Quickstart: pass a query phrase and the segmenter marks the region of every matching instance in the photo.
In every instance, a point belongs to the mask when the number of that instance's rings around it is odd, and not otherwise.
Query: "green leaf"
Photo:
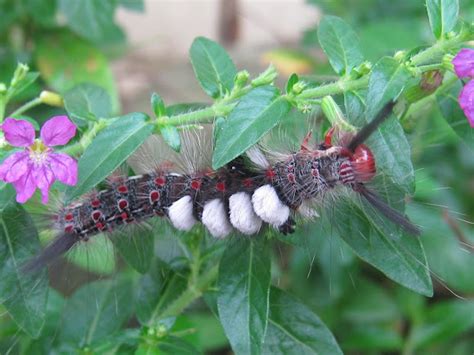
[[[56,13],[57,9],[56,0],[24,0],[24,6],[26,7],[29,14],[36,22],[46,27],[52,27],[56,25]]]
[[[221,261],[219,270],[218,287],[218,305],[219,317],[226,334],[232,346],[233,351],[237,354],[260,354],[267,326],[269,307],[269,291],[271,278],[270,271],[270,248],[263,238],[253,239],[237,238],[227,246]]]
[[[342,352],[330,331],[312,310],[294,298],[283,291],[276,288],[272,287],[270,293],[270,310],[268,323],[268,327],[263,346],[262,352],[266,354],[293,354],[297,355],[304,354],[342,354]]]
[[[357,351],[360,353],[378,352],[382,351],[399,353],[403,345],[403,339],[399,331],[394,325],[390,324],[386,325],[380,324],[359,324],[349,327],[345,327],[346,331],[342,338],[341,343],[342,347],[346,350]]]
[[[340,75],[349,74],[352,69],[363,62],[364,58],[360,50],[359,41],[355,33],[350,26],[341,19],[334,16],[324,16],[319,25],[318,34],[319,41],[322,48],[328,57],[330,63],[334,70]]]
[[[279,93],[278,89],[272,86],[263,86],[255,89],[246,94],[237,105],[223,124],[217,136],[212,163],[214,169],[221,167],[244,152],[253,145],[260,140],[262,136],[279,123],[289,111],[291,106],[287,100],[282,97],[278,97]]]
[[[286,85],[286,93],[290,93],[295,83],[296,84],[299,80],[299,78],[297,74],[293,73],[289,78]]]
[[[75,33],[88,40],[95,42],[99,42],[105,39],[112,33],[118,30],[114,22],[115,1],[111,0],[87,0],[79,1],[59,0],[58,5],[59,11],[64,15],[69,26]]]
[[[78,163],[79,173],[78,185],[67,189],[67,195],[69,201],[87,192],[102,181],[123,163],[145,140],[153,132],[153,126],[147,122],[148,118],[144,113],[133,113],[119,117],[109,126],[102,130],[87,148]]]
[[[8,185],[0,190],[0,301],[17,324],[32,337],[39,336],[46,317],[45,311],[48,291],[46,270],[27,274],[22,269],[25,263],[38,254],[41,249],[36,229],[31,218],[20,205],[15,202],[15,193],[12,187]]]
[[[470,126],[467,118],[463,111],[460,107],[458,99],[460,90],[462,89],[462,85],[459,81],[447,92],[437,93],[436,98],[442,114],[444,118],[453,130],[470,149],[474,151],[474,130]]]
[[[74,123],[79,126],[87,125],[87,121],[110,117],[112,113],[112,110],[110,98],[107,92],[102,88],[96,85],[85,83],[84,84],[80,84],[69,90],[64,95],[64,104],[69,116]]]
[[[414,349],[433,344],[438,344],[453,338],[474,328],[474,301],[470,300],[453,300],[435,304],[431,307],[426,316],[423,324],[414,328],[410,342]]]
[[[118,4],[121,6],[122,6],[131,11],[140,12],[144,12],[145,8],[144,4],[144,0],[118,0]]]
[[[68,301],[63,312],[63,322],[60,328],[60,338],[62,342],[73,344],[78,347],[88,346],[98,342],[102,341],[104,337],[112,335],[118,331],[131,314],[133,302],[132,283],[126,279],[118,280],[106,280],[89,283],[77,290]]]
[[[118,94],[112,72],[105,56],[96,48],[87,42],[82,40],[70,33],[66,32],[56,32],[50,35],[43,35],[39,37],[36,46],[36,61],[42,77],[52,88],[61,93],[64,93],[78,84],[86,82],[98,85],[107,91],[111,98],[112,104],[113,112],[118,112],[119,108]]]
[[[122,232],[117,235],[108,236],[125,261],[133,268],[142,274],[147,272],[150,267],[153,256],[154,242],[154,237],[152,231],[148,230],[140,230],[131,232],[129,229],[126,233]]]
[[[190,58],[195,74],[199,81],[201,86],[208,95],[214,98],[222,97],[233,88],[234,82],[234,78],[237,72],[234,64],[224,48],[215,42],[203,37],[199,37],[194,40],[190,50]]]
[[[338,234],[353,250],[360,258],[372,265],[382,272],[388,277],[402,285],[414,291],[427,296],[431,296],[433,292],[429,269],[423,248],[419,239],[405,233],[383,218],[369,205],[365,201],[362,205],[353,199],[343,198],[337,201],[332,209],[334,213],[332,218],[338,222],[335,230]],[[395,196],[392,191],[392,200],[397,202],[401,198],[400,194]],[[394,202],[387,201],[391,206]]]
[[[408,206],[407,211],[413,220],[423,226],[425,235],[429,237],[423,239],[423,243],[431,269],[438,279],[449,287],[459,292],[470,293],[474,293],[474,280],[472,276],[472,271],[474,268],[474,258],[460,244],[460,242],[447,222],[441,210],[434,213],[432,208],[418,204],[412,204]],[[459,230],[470,243],[474,243],[473,233],[471,229],[465,229],[461,227]],[[449,218],[456,218],[455,215]]]
[[[157,93],[153,93],[151,97],[151,103],[152,109],[156,117],[166,116],[166,110],[165,105],[163,100]]]
[[[96,236],[87,243],[78,244],[72,251],[66,254],[66,257],[69,262],[79,267],[88,272],[103,275],[110,275],[116,270],[116,259],[111,241],[102,234]]]
[[[367,145],[372,148],[376,161],[377,169],[383,171],[385,175],[389,176],[395,183],[409,193],[414,193],[414,172],[411,160],[411,150],[401,125],[395,117],[390,117],[375,131],[367,141]],[[371,73],[366,102],[367,104],[365,118],[367,123],[372,120],[387,102],[396,99],[404,87],[410,76],[406,68],[400,65],[392,58],[384,57],[376,64]]]
[[[439,39],[445,34],[452,31],[457,22],[458,18],[459,10],[459,4],[458,0],[426,0],[426,4],[427,8],[430,25],[433,33],[436,38]]]
[[[177,152],[179,152],[181,147],[181,142],[179,133],[176,127],[174,126],[165,126],[160,128],[160,133],[162,136],[164,140],[171,148]]]

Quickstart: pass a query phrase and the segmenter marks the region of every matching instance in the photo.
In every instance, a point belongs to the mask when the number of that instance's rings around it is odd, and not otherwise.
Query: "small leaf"
[[[278,89],[272,86],[263,86],[253,90],[243,97],[222,125],[221,130],[217,136],[212,165],[214,169],[221,167],[244,152],[253,145],[266,133],[280,122],[289,111],[291,106],[287,100],[282,97],[278,97]]]
[[[20,94],[25,90],[37,80],[39,76],[39,72],[30,72],[25,75],[25,76],[17,85],[14,89],[13,87],[10,94],[13,98],[14,97]]]
[[[152,109],[156,117],[166,116],[166,110],[164,102],[162,98],[157,93],[153,93],[151,97],[151,103]]]
[[[148,117],[142,113],[133,113],[120,117],[98,134],[97,136],[87,148],[79,160],[78,164],[79,170],[79,180],[77,185],[68,189],[67,194],[69,201],[87,192],[101,182],[123,163],[146,139],[153,132],[153,126],[147,122]]]
[[[411,160],[411,150],[402,127],[395,117],[389,117],[372,135],[366,143],[371,147],[376,159],[377,169],[381,170],[408,193],[414,193],[414,172]],[[366,100],[367,104],[365,118],[367,122],[371,121],[387,102],[396,99],[403,89],[410,76],[406,68],[400,65],[392,58],[384,57],[373,68],[369,81],[369,86]]]
[[[128,229],[126,234],[122,232],[117,235],[108,236],[123,258],[129,265],[142,274],[147,272],[150,267],[153,256],[154,240],[153,233],[148,230],[139,229],[132,232]]]
[[[299,80],[299,78],[297,74],[293,73],[288,80],[288,81],[286,85],[286,93],[290,93],[295,83],[297,83]]]
[[[441,111],[442,115],[453,130],[471,150],[474,150],[474,130],[470,126],[466,116],[460,107],[458,99],[460,90],[463,88],[459,81],[447,92],[436,93],[437,101]]]
[[[237,354],[260,354],[267,326],[269,306],[269,291],[271,278],[270,271],[270,249],[263,238],[253,239],[237,238],[227,246],[221,261],[219,271],[218,288],[218,305],[219,317],[233,350]]]
[[[63,312],[63,322],[60,328],[60,339],[64,342],[80,347],[88,346],[101,341],[106,336],[110,336],[118,331],[131,314],[133,302],[132,287],[130,280],[124,279],[119,280],[106,280],[89,283],[77,290],[68,301]]]
[[[0,190],[0,301],[17,324],[32,337],[38,337],[45,320],[46,312],[47,290],[48,292],[46,270],[36,273],[25,274],[22,268],[25,263],[38,254],[41,249],[37,232],[31,218],[20,205],[15,202],[15,193],[12,186],[8,185]]]
[[[201,86],[208,95],[214,98],[223,97],[226,93],[231,91],[234,83],[234,78],[237,72],[234,64],[224,48],[215,42],[203,37],[199,37],[194,40],[190,50],[190,58],[195,74],[199,81]]]
[[[343,354],[334,337],[329,330],[313,311],[297,300],[283,291],[276,288],[272,287],[270,293],[270,310],[268,323],[268,327],[263,346],[262,352],[266,354],[293,354],[297,355],[306,354]]]
[[[364,58],[360,50],[359,40],[357,36],[350,26],[341,19],[334,16],[324,16],[319,25],[318,34],[319,41],[322,48],[328,57],[331,65],[336,72],[340,75],[349,74],[352,69],[363,62]]]
[[[177,152],[179,152],[181,147],[181,142],[179,133],[176,127],[174,126],[164,126],[160,128],[160,133],[165,141],[171,148]]]
[[[436,38],[439,39],[445,34],[451,31],[457,23],[459,11],[459,4],[458,0],[426,0],[426,4],[427,8],[430,25],[433,33]]]
[[[69,116],[74,123],[79,126],[87,125],[88,120],[110,117],[112,113],[112,110],[110,97],[104,89],[96,85],[85,83],[84,84],[80,84],[69,90],[64,95],[64,104]]]
[[[66,31],[56,33],[49,35],[39,36],[36,45],[36,61],[42,77],[47,83],[58,92],[63,93],[72,88],[78,84],[86,82],[97,85],[105,89],[111,98],[113,112],[118,112],[119,106],[118,94],[112,72],[107,60],[103,53],[87,42]],[[86,3],[81,1],[76,3]]]

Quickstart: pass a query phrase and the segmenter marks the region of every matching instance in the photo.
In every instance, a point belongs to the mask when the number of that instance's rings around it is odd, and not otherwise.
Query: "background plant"
[[[197,228],[192,233],[179,235],[159,219],[150,232],[100,239],[70,256],[66,264],[88,269],[85,281],[72,286],[54,281],[62,268],[57,266],[49,284],[47,277],[21,275],[18,265],[39,251],[40,239],[45,243],[52,236],[33,223],[35,204],[17,205],[10,185],[0,186],[0,259],[0,298],[5,309],[0,330],[3,349],[21,352],[148,353],[188,353],[226,347],[227,341],[236,353],[331,353],[364,351],[447,352],[469,353],[473,347],[474,303],[469,299],[474,287],[471,271],[473,234],[472,228],[459,219],[472,220],[473,134],[456,100],[461,84],[452,72],[451,57],[474,38],[472,23],[459,19],[457,1],[429,1],[427,6],[432,32],[429,42],[421,39],[368,55],[356,36],[358,26],[372,23],[356,17],[355,31],[341,18],[326,15],[317,28],[318,40],[338,78],[331,82],[291,75],[283,92],[273,85],[278,72],[272,66],[256,77],[237,69],[225,50],[216,43],[200,36],[191,44],[190,59],[199,82],[212,101],[205,105],[184,104],[166,105],[157,93],[151,97],[152,115],[137,112],[117,117],[117,102],[108,86],[94,81],[73,87],[76,67],[61,87],[48,80],[48,70],[42,76],[61,96],[34,89],[37,76],[20,65],[2,90],[1,111],[19,117],[41,103],[57,105],[80,127],[81,135],[64,150],[79,157],[79,184],[65,191],[56,187],[70,201],[98,185],[117,168],[153,133],[161,134],[173,149],[180,150],[179,129],[213,121],[215,128],[214,168],[220,167],[249,148],[274,127],[285,125],[291,133],[313,116],[307,114],[320,107],[328,120],[319,124],[322,133],[329,121],[341,123],[340,108],[345,113],[347,127],[358,126],[371,119],[386,101],[398,98],[396,113],[371,139],[377,148],[378,167],[387,179],[380,184],[389,189],[389,201],[402,201],[405,194],[415,192],[415,200],[408,205],[406,213],[426,230],[419,241],[382,222],[356,200],[342,200],[332,214],[327,214],[313,224],[301,225],[294,237],[268,235],[249,240],[241,238],[216,243]],[[421,5],[408,11],[396,6],[406,20],[418,17]],[[434,288],[426,265],[446,284],[435,282],[435,301],[428,302]],[[61,73],[60,64],[52,62],[48,68]],[[31,99],[22,104],[26,90],[32,90]],[[8,154],[14,150],[4,144],[2,154]],[[458,216],[449,209],[466,212],[467,216]],[[106,12],[110,20],[115,3]],[[451,208],[431,208],[438,203]],[[245,132],[256,132],[251,141]],[[447,292],[448,287],[465,299]],[[110,250],[111,243],[117,251],[117,257]],[[39,120],[48,118],[46,109]],[[41,61],[31,63],[41,69]],[[41,45],[42,35],[34,45]]]

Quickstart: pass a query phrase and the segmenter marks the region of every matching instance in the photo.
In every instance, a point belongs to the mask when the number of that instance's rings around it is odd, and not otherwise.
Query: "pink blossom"
[[[460,78],[464,78],[468,77],[470,78],[474,78],[474,49],[463,48],[457,54],[452,61],[456,74]]]
[[[77,162],[65,153],[54,153],[53,146],[64,145],[76,134],[76,126],[65,116],[54,116],[42,125],[39,139],[35,139],[35,129],[28,121],[7,118],[1,126],[6,140],[11,145],[17,147],[25,147],[22,151],[14,153],[7,157],[0,166],[0,180],[13,184],[17,193],[16,199],[20,203],[26,202],[34,193],[37,187],[41,190],[42,198],[42,203],[47,204],[49,190],[54,181],[57,180],[67,185],[75,185],[77,181]]]
[[[459,98],[459,102],[460,106],[464,112],[472,128],[474,128],[474,80],[472,80],[465,85],[460,93]]]

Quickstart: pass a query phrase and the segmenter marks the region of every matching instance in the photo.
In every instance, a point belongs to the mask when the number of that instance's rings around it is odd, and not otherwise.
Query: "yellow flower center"
[[[35,139],[34,143],[29,148],[29,156],[35,165],[43,165],[47,157],[49,150],[49,148],[43,144],[43,142],[39,139]]]

